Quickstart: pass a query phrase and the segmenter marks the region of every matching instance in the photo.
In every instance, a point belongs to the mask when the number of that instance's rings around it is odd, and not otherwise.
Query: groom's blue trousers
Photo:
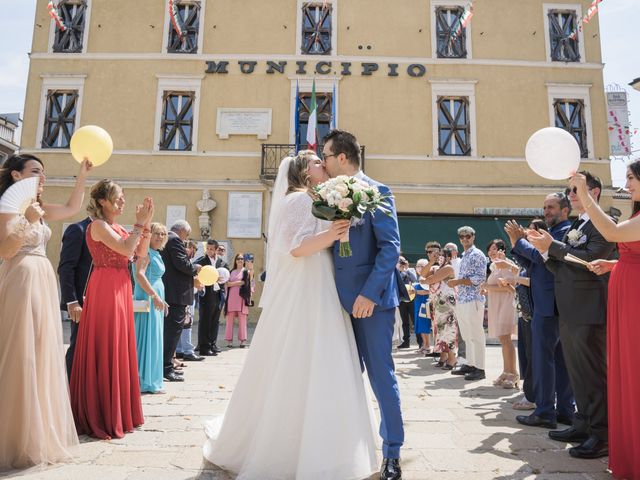
[[[399,458],[400,450],[404,440],[404,433],[400,401],[400,395],[396,377],[394,372],[395,368],[392,356],[392,340],[395,321],[395,308],[382,310],[374,309],[373,316],[366,318],[357,318],[351,317],[361,365],[367,372],[370,383],[379,405],[381,416],[380,434],[383,440],[382,452],[385,458]]]

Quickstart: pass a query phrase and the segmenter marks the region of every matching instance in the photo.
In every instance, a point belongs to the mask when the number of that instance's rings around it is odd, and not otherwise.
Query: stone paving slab
[[[510,406],[521,394],[517,391],[492,387],[491,380],[501,372],[500,348],[488,346],[487,351],[487,380],[470,382],[434,367],[432,359],[420,356],[413,350],[397,352],[395,356],[404,413],[406,440],[402,453],[403,479],[408,480],[482,480],[486,479],[545,480],[608,480],[612,477],[607,472],[607,459],[579,460],[571,458],[567,451],[570,445],[549,440],[546,429],[520,426],[514,419],[517,412]],[[135,432],[117,440],[103,442],[83,436],[74,463],[0,473],[0,477],[27,480],[232,480],[234,476],[220,470],[203,459],[201,450],[205,437],[202,427],[204,421],[223,412],[230,398],[248,350],[235,348],[201,362],[190,362],[185,369],[186,383],[165,383],[166,393],[161,395],[144,395],[142,399],[146,423]]]

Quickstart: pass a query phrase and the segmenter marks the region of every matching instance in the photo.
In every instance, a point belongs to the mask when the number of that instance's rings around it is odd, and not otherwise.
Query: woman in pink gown
[[[70,406],[68,385],[66,377],[57,280],[51,264],[46,255],[46,244],[52,233],[45,222],[65,219],[77,214],[82,206],[86,177],[92,165],[86,161],[82,163],[75,185],[66,204],[60,205],[45,203],[41,197],[45,183],[44,166],[38,158],[30,155],[15,155],[7,159],[0,171],[0,195],[17,182],[30,177],[40,177],[37,196],[23,214],[0,213],[0,256],[3,260],[0,270],[0,385],[3,391],[0,403],[0,471],[10,468],[20,468],[35,464],[59,462],[71,457],[73,448],[78,442]]]
[[[132,299],[132,289],[128,266],[129,258],[137,251],[147,251],[150,233],[149,225],[153,214],[153,202],[149,197],[136,210],[136,223],[131,235],[115,222],[116,217],[122,213],[125,203],[123,190],[111,180],[102,180],[92,187],[88,211],[95,219],[87,229],[87,245],[94,261],[79,325],[75,356],[71,377],[71,404],[78,432],[102,439],[120,438],[144,422],[142,410],[138,371]]]
[[[640,316],[636,302],[637,287],[640,283],[640,160],[636,160],[628,166],[626,188],[631,192],[633,203],[633,214],[631,218],[616,225],[588,195],[585,177],[578,174],[571,179],[571,187],[575,188],[593,223],[606,240],[618,243],[620,257],[618,261],[595,260],[588,266],[596,275],[611,272],[609,283],[607,313],[608,403],[609,435],[609,466],[615,479],[640,480],[640,377],[637,373],[637,352],[640,345]]]

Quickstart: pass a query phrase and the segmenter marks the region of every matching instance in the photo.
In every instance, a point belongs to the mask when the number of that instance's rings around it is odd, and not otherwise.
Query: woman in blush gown
[[[67,459],[72,455],[72,449],[78,442],[70,406],[68,385],[66,376],[57,282],[52,266],[46,256],[46,244],[52,233],[43,220],[54,221],[71,217],[79,212],[83,202],[85,181],[92,164],[83,162],[70,198],[65,205],[47,204],[41,197],[45,183],[44,166],[38,158],[30,155],[15,155],[6,160],[0,172],[0,196],[16,182],[26,178],[40,176],[40,182],[37,197],[22,215],[0,213],[0,256],[3,260],[0,270],[0,384],[3,390],[0,406],[0,469],[19,468],[42,463],[51,463]]]
[[[640,159],[628,165],[626,189],[631,193],[633,204],[633,214],[629,220],[615,224],[589,196],[585,177],[577,173],[570,181],[570,186],[575,189],[592,222],[607,241],[618,242],[620,260],[594,260],[589,266],[590,270],[599,275],[611,273],[608,288],[607,321],[608,413],[609,431],[609,467],[615,479],[640,480],[640,423],[640,378],[637,373],[637,356],[640,334],[640,317],[636,303],[637,287],[640,283]]]
[[[128,267],[128,261],[135,251],[146,252],[149,244],[150,224],[153,213],[153,201],[148,197],[136,210],[136,223],[131,235],[115,222],[116,217],[123,213],[125,203],[124,194],[120,186],[110,180],[102,180],[92,187],[88,212],[96,219],[88,226],[86,235],[88,247],[93,259],[93,269],[89,279],[79,327],[71,378],[71,404],[78,432],[102,439],[120,438],[143,423],[133,312],[132,289]]]
[[[224,416],[207,423],[205,429],[208,439],[204,446],[204,458],[224,469],[236,473],[239,480],[254,479],[346,480],[367,478],[377,469],[371,404],[366,395],[351,322],[341,308],[335,285],[330,246],[348,230],[349,221],[324,222],[311,215],[312,198],[307,192],[307,187],[327,179],[322,163],[310,150],[282,160],[274,190],[269,225],[268,275],[261,303],[263,310],[244,367]]]

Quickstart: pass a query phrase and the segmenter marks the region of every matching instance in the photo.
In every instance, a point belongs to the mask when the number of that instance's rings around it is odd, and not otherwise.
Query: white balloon
[[[560,180],[569,178],[579,169],[581,154],[577,140],[570,133],[563,129],[555,127],[548,127],[537,131],[528,140],[525,150],[525,157],[528,164],[535,173],[544,178],[554,180]]]

